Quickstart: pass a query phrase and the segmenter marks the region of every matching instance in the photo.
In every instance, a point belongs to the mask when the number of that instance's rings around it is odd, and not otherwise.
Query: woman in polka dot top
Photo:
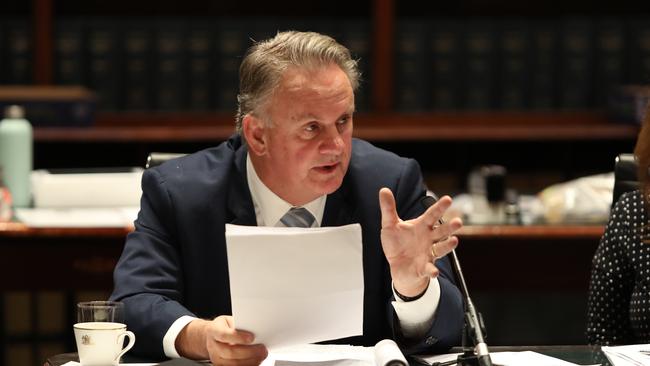
[[[650,181],[647,176],[650,164],[650,113],[645,113],[649,118],[645,121],[637,140],[635,152],[639,166],[639,173],[640,190],[622,195],[613,208],[610,219],[593,259],[588,303],[587,326],[587,337],[590,344],[608,345],[623,344],[650,343],[650,233],[647,209],[650,205]]]

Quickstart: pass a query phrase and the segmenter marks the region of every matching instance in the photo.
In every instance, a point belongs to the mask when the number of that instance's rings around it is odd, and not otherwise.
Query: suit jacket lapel
[[[355,222],[354,218],[355,216],[355,207],[351,204],[352,200],[348,176],[346,175],[342,184],[338,190],[327,196],[326,206],[324,211],[322,225],[320,226],[340,226],[350,224]]]
[[[233,178],[229,187],[228,202],[228,207],[230,214],[229,219],[229,223],[233,224],[251,226],[257,225],[254,207],[248,184],[246,172],[246,167],[247,147],[243,144],[236,149],[235,153]]]

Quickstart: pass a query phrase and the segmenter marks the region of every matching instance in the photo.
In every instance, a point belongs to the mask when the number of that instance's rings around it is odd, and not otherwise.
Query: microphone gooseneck
[[[476,365],[483,366],[493,366],[484,337],[484,325],[480,313],[477,312],[469,294],[458,257],[454,249],[450,252],[452,265],[458,281],[461,293],[463,297],[465,306],[465,312],[463,342],[462,346],[464,353],[458,357],[457,363],[462,366],[472,366]],[[420,201],[426,209],[433,205],[438,200],[434,197],[430,196],[426,196]],[[467,343],[469,338],[472,341],[474,348],[470,347]],[[444,223],[441,217],[439,221],[440,224]]]

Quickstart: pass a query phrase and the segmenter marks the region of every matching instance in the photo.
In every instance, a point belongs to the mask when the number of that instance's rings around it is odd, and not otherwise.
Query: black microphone
[[[478,313],[470,297],[456,252],[453,250],[450,252],[452,260],[452,265],[458,281],[462,295],[464,299],[465,309],[464,329],[462,345],[464,353],[458,357],[457,363],[462,366],[478,365],[481,366],[493,366],[484,337],[485,328],[480,313]],[[437,201],[437,198],[432,196],[426,196],[421,199],[422,205],[427,209]],[[468,338],[472,340],[474,349],[466,343]],[[438,223],[443,224],[444,222],[441,217]]]

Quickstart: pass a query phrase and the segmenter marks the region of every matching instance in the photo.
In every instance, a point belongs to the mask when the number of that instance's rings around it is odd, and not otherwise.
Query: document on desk
[[[227,224],[226,236],[232,310],[236,328],[249,331],[255,334],[257,343],[263,343],[271,350],[282,347],[317,342],[363,334],[363,294],[364,290],[361,228],[359,223],[340,227],[299,228],[242,226]]]
[[[610,346],[605,346],[601,347],[601,350],[613,366],[646,366],[650,365],[650,344],[632,344],[634,345]]]
[[[509,366],[578,366],[580,365],[532,351],[521,351],[519,352],[491,352],[490,357],[494,365]],[[424,364],[431,365],[437,362],[445,362],[457,359],[460,353],[448,354],[428,356],[416,356],[416,358]]]

